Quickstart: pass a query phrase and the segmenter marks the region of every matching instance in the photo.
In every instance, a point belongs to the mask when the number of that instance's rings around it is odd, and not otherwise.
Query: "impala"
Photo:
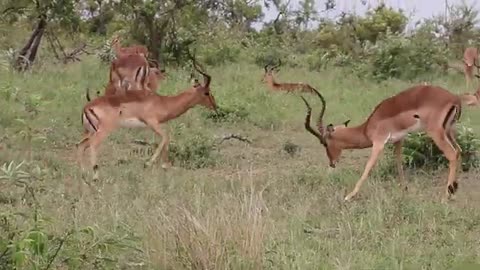
[[[301,83],[280,83],[276,82],[273,76],[273,72],[276,68],[278,72],[278,68],[281,64],[281,62],[279,59],[279,63],[275,66],[269,68],[270,65],[268,64],[264,67],[264,71],[265,71],[264,75],[262,79],[262,82],[266,83],[269,88],[274,91],[284,91],[291,92],[295,91],[302,92],[307,92],[312,93],[313,86],[312,88],[309,84]]]
[[[106,95],[120,93],[133,89],[138,90],[145,90],[156,91],[158,87],[158,82],[165,78],[165,70],[159,68],[158,63],[159,62],[153,61],[149,64],[147,60],[143,56],[136,54],[132,54],[130,55],[122,56],[112,61],[110,69],[109,86],[107,86],[105,93]],[[120,84],[122,83],[128,83],[129,87]]]
[[[120,40],[119,36],[115,36],[112,41],[111,44],[117,58],[126,55],[136,54],[144,56],[146,58],[148,58],[149,53],[147,48],[145,46],[141,45],[134,45],[127,47],[121,47]]]
[[[125,92],[130,91],[140,90],[155,91],[158,87],[159,82],[165,79],[166,75],[165,73],[165,69],[159,69],[157,61],[155,61],[156,66],[148,68],[144,67],[145,66],[138,67],[133,78],[133,83],[130,82],[132,75],[127,72],[127,74],[125,77],[121,75],[121,73],[112,66],[110,70],[110,76],[109,81],[105,89],[104,95],[116,95],[125,94]],[[87,89],[86,96],[87,101],[91,101],[89,93],[89,89]],[[101,93],[97,90],[97,96]]]
[[[469,106],[476,106],[480,104],[480,88],[478,88],[478,90],[474,93],[473,94],[467,93],[460,95],[461,100],[463,104],[465,104]],[[474,75],[478,78],[480,78],[480,75],[476,75],[478,74]]]
[[[454,137],[455,125],[461,114],[462,105],[459,97],[442,88],[429,85],[421,85],[412,87],[384,100],[378,104],[365,122],[355,127],[348,127],[349,120],[342,125],[336,126],[330,124],[324,127],[323,118],[326,107],[326,102],[322,95],[315,90],[323,105],[318,119],[317,130],[313,129],[310,124],[311,114],[311,108],[308,102],[302,97],[307,109],[305,124],[306,130],[318,138],[321,144],[325,147],[330,166],[334,168],[343,149],[357,149],[372,148],[369,159],[360,178],[357,182],[354,189],[345,198],[346,202],[357,194],[372,168],[383,151],[386,143],[393,143],[396,167],[399,175],[400,185],[406,187],[402,163],[402,156],[401,151],[403,141],[407,134],[413,132],[424,131],[430,136],[449,162],[449,171],[446,189],[447,197],[455,193],[458,187],[456,179],[456,170],[461,149]]]
[[[162,164],[162,168],[169,168],[171,164],[168,159],[168,154],[169,134],[165,130],[167,122],[180,116],[196,105],[202,105],[216,111],[216,102],[210,90],[211,77],[197,67],[194,56],[192,57],[193,65],[198,72],[203,75],[204,83],[193,86],[174,96],[162,96],[150,91],[143,90],[139,91],[130,91],[123,95],[103,96],[95,99],[85,105],[82,112],[82,122],[84,129],[83,139],[77,144],[79,161],[83,166],[83,155],[86,149],[90,147],[90,160],[94,175],[92,179],[98,179],[97,149],[105,138],[114,131],[119,128],[150,128],[157,134],[163,138],[150,160],[144,166],[150,166],[161,154]]]
[[[465,49],[464,53],[463,62],[464,68],[464,72],[466,83],[466,87],[468,92],[473,75],[473,67],[475,66],[477,69],[477,74],[480,67],[478,64],[478,49],[473,47],[469,47]]]

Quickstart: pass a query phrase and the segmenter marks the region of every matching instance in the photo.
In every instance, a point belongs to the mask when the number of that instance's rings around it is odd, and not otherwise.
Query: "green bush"
[[[217,109],[217,113],[209,111],[205,111],[202,113],[204,117],[216,123],[229,122],[236,122],[245,120],[248,117],[249,113],[247,109],[243,107],[225,108],[227,107],[218,107]]]
[[[357,61],[353,61],[353,67],[359,77],[367,76],[379,81],[386,80],[392,78],[407,80],[414,80],[427,75],[432,76],[436,73],[440,72],[447,62],[447,53],[443,45],[439,41],[413,36],[407,37],[387,33],[383,39],[379,40],[374,44],[367,43],[363,53]]]
[[[109,63],[115,59],[115,53],[111,45],[111,41],[109,40],[107,40],[101,47],[97,52],[97,56],[100,60],[100,61],[105,63]]]
[[[235,47],[231,47],[227,45],[219,45],[219,46],[207,48],[204,51],[204,60],[205,64],[213,66],[215,65],[219,65],[230,62],[236,62],[238,58],[240,53],[240,49]]]
[[[448,166],[448,161],[429,136],[424,133],[413,133],[408,135],[403,146],[403,153],[404,167],[408,169],[422,169],[426,171],[432,171],[442,167]],[[480,159],[478,151],[480,147],[480,141],[472,130],[466,127],[460,126],[457,133],[456,139],[462,150],[461,157],[461,167],[463,171],[468,171],[474,168],[478,168]],[[389,156],[382,169],[383,173],[389,174],[392,173],[396,173],[394,162],[393,154]],[[387,153],[389,152],[393,153],[393,146],[390,144],[387,148]]]
[[[191,134],[187,137],[182,139],[180,142],[170,144],[169,155],[175,165],[188,169],[194,169],[203,168],[215,165],[214,141],[210,138],[205,135],[200,133],[196,134]]]

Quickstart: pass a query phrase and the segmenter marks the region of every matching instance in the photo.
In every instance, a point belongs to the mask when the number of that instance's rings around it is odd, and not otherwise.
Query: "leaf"
[[[30,245],[30,247],[33,252],[33,254],[38,255],[44,255],[45,253],[48,239],[46,235],[43,232],[39,231],[31,231],[26,238],[31,240]]]

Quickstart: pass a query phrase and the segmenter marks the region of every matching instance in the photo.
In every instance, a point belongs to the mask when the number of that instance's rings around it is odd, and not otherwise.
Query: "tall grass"
[[[2,253],[8,243],[21,243],[33,227],[48,236],[50,251],[44,254],[29,253],[19,270],[45,266],[63,238],[68,236],[52,263],[51,269],[470,269],[480,268],[479,223],[480,187],[477,170],[460,174],[460,187],[456,200],[446,204],[441,203],[446,177],[444,169],[431,173],[413,171],[408,176],[409,190],[405,192],[398,188],[396,175],[372,174],[355,202],[345,204],[342,199],[353,186],[364,167],[369,149],[347,152],[336,170],[328,170],[324,151],[315,138],[303,130],[305,108],[296,94],[271,93],[260,82],[263,68],[246,64],[225,66],[208,70],[212,77],[212,92],[227,116],[221,120],[210,117],[206,109],[198,107],[170,123],[173,142],[180,153],[171,152],[176,168],[165,171],[156,166],[144,170],[143,163],[148,157],[148,148],[129,143],[141,137],[151,143],[158,139],[149,130],[120,131],[112,135],[101,148],[100,163],[101,181],[92,183],[74,161],[74,144],[81,138],[80,111],[85,101],[85,88],[102,90],[107,78],[107,67],[94,58],[88,58],[79,63],[56,67],[45,65],[41,69],[22,75],[0,70],[0,146],[0,164],[25,161],[21,168],[28,175],[30,191],[25,198],[25,184],[16,185],[8,181],[8,172],[0,172],[0,211],[11,226],[0,226],[0,269],[11,269]],[[362,80],[341,69],[330,69],[320,72],[285,68],[277,75],[278,81],[301,81],[310,83],[325,95],[327,102],[326,122],[338,123],[352,118],[352,125],[363,121],[379,101],[406,88],[410,84],[393,80],[377,83]],[[207,165],[186,162],[204,155],[196,147],[210,147],[211,139],[226,133],[237,133],[250,138],[251,144],[230,140],[210,149]],[[187,72],[172,70],[158,93],[173,94],[189,86]],[[433,82],[459,94],[463,88],[463,77],[453,74],[437,79]],[[466,108],[461,121],[478,133],[480,129],[480,111]],[[317,113],[320,103],[313,95],[308,97]],[[293,155],[286,147],[298,149]],[[32,193],[35,197],[35,205],[29,199]]]

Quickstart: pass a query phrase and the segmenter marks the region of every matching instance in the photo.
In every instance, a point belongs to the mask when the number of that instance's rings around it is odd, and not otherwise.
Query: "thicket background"
[[[305,110],[299,97],[294,94],[271,93],[261,82],[264,64],[280,60],[284,63],[276,77],[279,81],[308,82],[324,94],[327,100],[326,122],[340,123],[351,117],[352,125],[363,121],[379,101],[416,83],[428,81],[458,93],[477,89],[465,89],[461,61],[464,47],[478,45],[478,11],[466,4],[449,6],[443,14],[418,22],[411,21],[407,13],[384,5],[372,6],[366,14],[336,14],[336,2],[328,0],[319,5],[307,0],[295,6],[285,0],[163,1],[5,0],[0,2],[0,183],[0,269],[477,269],[480,265],[478,154],[479,111],[465,108],[459,128],[459,140],[463,149],[463,167],[457,199],[447,204],[439,202],[445,187],[445,159],[424,135],[409,136],[404,151],[409,187],[408,193],[399,190],[388,150],[354,203],[343,204],[344,194],[351,189],[363,170],[369,150],[347,151],[336,171],[328,170],[324,148],[302,128]],[[196,108],[170,124],[173,139],[170,155],[176,168],[167,172],[158,167],[143,169],[142,163],[151,154],[155,136],[149,131],[118,131],[104,144],[100,158],[101,181],[92,183],[74,161],[74,144],[81,138],[80,111],[85,102],[85,88],[103,91],[108,78],[109,42],[114,34],[121,35],[124,44],[146,44],[156,59],[166,67],[168,78],[160,87],[159,93],[172,94],[188,87],[191,68],[185,53],[187,48],[196,49],[198,57],[213,77],[212,88],[221,112],[218,116],[202,108]],[[277,8],[278,16],[256,28],[263,18],[262,5]],[[232,140],[222,141],[222,137],[232,133],[248,138],[251,143]],[[144,139],[151,145],[141,146],[131,143],[135,139]],[[317,109],[320,103],[312,97],[308,97]]]

